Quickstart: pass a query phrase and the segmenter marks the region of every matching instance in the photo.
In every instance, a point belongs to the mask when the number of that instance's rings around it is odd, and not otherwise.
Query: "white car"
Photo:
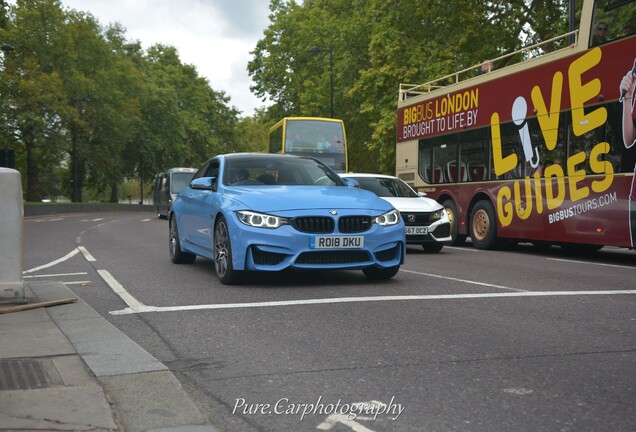
[[[400,213],[404,221],[407,244],[420,244],[426,252],[438,252],[443,248],[444,242],[451,241],[451,226],[450,221],[443,206],[435,200],[425,197],[425,193],[415,191],[405,182],[397,177],[379,174],[357,173],[340,173],[341,177],[354,179],[359,183],[359,187],[373,192],[393,205]]]

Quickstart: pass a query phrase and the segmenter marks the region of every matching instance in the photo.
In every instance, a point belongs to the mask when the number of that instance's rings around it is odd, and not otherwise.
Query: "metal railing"
[[[477,70],[484,64],[488,62],[496,63],[506,59],[520,55],[521,60],[515,64],[535,59],[541,56],[573,48],[578,46],[578,29],[565,34],[531,45],[498,57],[438,78],[427,82],[423,84],[412,84],[400,83],[399,90],[399,100],[405,100],[423,94],[429,93],[435,90],[449,86],[474,77],[475,70]],[[574,41],[566,46],[553,51],[547,51],[541,48],[549,44],[571,37],[574,36]],[[471,76],[465,76],[470,72]]]

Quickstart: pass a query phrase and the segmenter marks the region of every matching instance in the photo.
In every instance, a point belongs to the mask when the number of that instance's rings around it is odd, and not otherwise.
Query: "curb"
[[[111,404],[118,420],[126,432],[143,432],[157,430],[175,432],[219,432],[211,426],[183,389],[180,383],[167,367],[100,315],[79,298],[76,303],[57,306],[46,310],[59,329],[74,347],[81,358],[97,379]],[[74,292],[61,282],[31,283],[30,288],[40,301],[45,301],[76,296]]]

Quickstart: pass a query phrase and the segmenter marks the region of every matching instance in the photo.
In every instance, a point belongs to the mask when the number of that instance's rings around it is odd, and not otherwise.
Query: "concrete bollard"
[[[25,291],[22,277],[23,267],[23,199],[20,173],[13,169],[0,167],[0,304],[15,303],[26,303]]]

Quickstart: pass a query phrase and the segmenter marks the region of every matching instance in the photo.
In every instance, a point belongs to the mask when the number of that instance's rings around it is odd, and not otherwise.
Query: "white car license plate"
[[[312,240],[310,247],[316,249],[355,249],[364,247],[364,236],[315,236]]]
[[[426,235],[428,232],[428,227],[424,226],[405,226],[405,234],[408,235]]]

